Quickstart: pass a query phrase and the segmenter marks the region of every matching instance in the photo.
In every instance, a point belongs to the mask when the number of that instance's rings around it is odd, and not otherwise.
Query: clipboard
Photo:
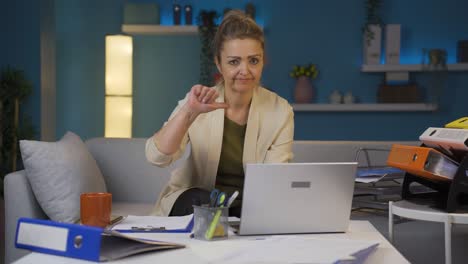
[[[401,169],[414,175],[440,181],[449,181],[453,179],[458,169],[459,164],[444,154],[432,148],[393,144],[387,160],[387,165],[393,167]]]
[[[122,233],[189,233],[192,231],[194,224],[194,219],[193,215],[190,215],[178,217],[168,217],[146,216],[129,216],[124,217],[119,223],[113,225],[108,229]],[[179,222],[182,220],[178,220],[172,221],[171,218],[185,219],[181,221],[185,224],[181,226]],[[129,220],[129,223],[125,222]],[[152,218],[148,219],[145,218]]]
[[[19,218],[17,225],[15,243],[15,247],[43,253],[92,261],[109,261],[145,252],[182,248],[186,246],[181,244],[143,239],[134,238],[116,231],[94,227],[44,220],[28,218]]]
[[[192,218],[186,228],[178,229],[167,229],[158,227],[154,228],[138,228],[129,230],[127,229],[116,229],[112,231],[116,231],[120,233],[188,233],[192,232],[192,231],[194,224],[194,219]]]

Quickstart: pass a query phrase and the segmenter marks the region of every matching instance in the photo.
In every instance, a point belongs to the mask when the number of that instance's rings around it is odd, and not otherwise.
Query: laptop
[[[332,163],[292,163],[270,164],[246,164],[246,170],[240,223],[238,235],[282,234],[345,232],[349,224],[354,188],[354,183],[358,162],[334,162]]]

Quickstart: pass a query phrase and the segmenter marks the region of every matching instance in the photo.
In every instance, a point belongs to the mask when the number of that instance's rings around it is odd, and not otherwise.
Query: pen
[[[212,190],[210,194],[210,207],[215,207],[216,205],[218,197],[219,199],[220,192],[219,190],[215,188],[215,189]]]
[[[113,225],[120,222],[121,221],[122,221],[124,217],[120,215],[121,216],[118,216],[111,220],[109,225]]]
[[[239,191],[236,190],[227,201],[226,203],[226,207],[230,207],[239,194]]]
[[[133,231],[164,231],[165,229],[165,227],[151,227],[153,226],[142,227],[132,226],[131,229]]]
[[[112,230],[114,226],[121,222],[125,217],[120,215],[121,216],[115,216],[117,217],[112,216],[110,217],[113,218],[113,217],[115,218],[110,220],[109,226],[108,224],[105,229]]]

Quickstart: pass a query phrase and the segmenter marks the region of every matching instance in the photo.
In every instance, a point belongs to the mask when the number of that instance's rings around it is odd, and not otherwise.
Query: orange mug
[[[80,195],[80,213],[81,223],[85,225],[95,226],[105,228],[110,222],[111,213],[112,197],[112,193],[84,193]]]

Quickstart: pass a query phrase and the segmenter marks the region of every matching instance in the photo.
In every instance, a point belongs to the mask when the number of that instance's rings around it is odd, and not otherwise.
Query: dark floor
[[[445,263],[444,236],[444,228],[443,223],[438,223],[423,221],[400,221],[394,220],[398,222],[394,227],[394,245],[407,260],[415,264],[440,264]],[[468,263],[468,225],[453,225],[452,232],[452,264],[457,264]],[[353,212],[351,218],[354,220],[369,220],[388,240],[388,212],[371,210],[361,210]]]

